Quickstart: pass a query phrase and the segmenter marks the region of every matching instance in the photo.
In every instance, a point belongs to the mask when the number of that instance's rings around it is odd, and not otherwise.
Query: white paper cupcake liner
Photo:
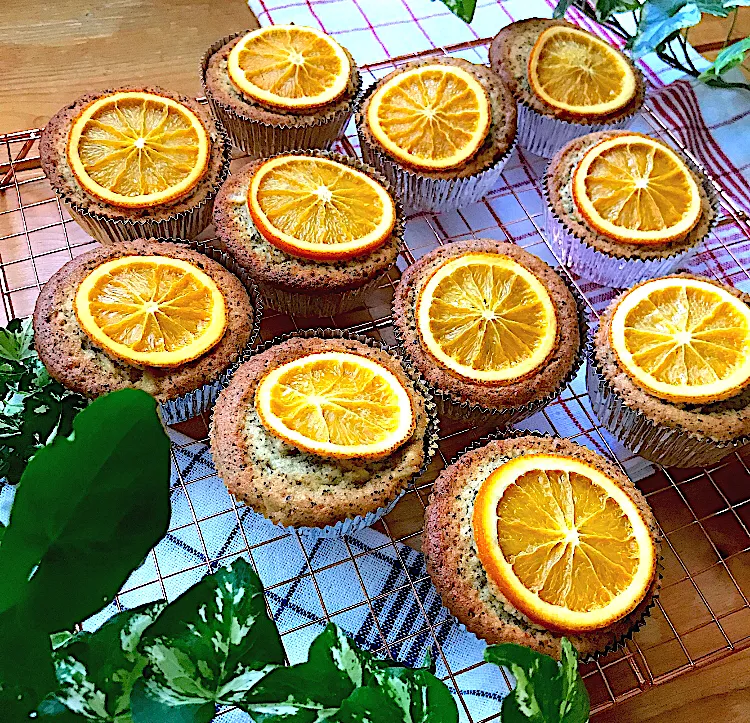
[[[657,565],[658,582],[652,598],[639,617],[624,635],[614,638],[611,643],[595,653],[581,656],[578,661],[582,663],[592,662],[599,658],[624,647],[639,630],[643,628],[657,602],[663,576],[663,557],[660,555]],[[493,432],[472,443],[457,454],[450,460],[449,464],[453,464],[461,459],[467,453],[482,447],[495,440],[509,439],[528,436],[540,438],[550,438],[556,436],[533,430],[520,430],[508,429]],[[455,621],[459,628],[480,640],[481,638],[464,624],[454,617]],[[521,618],[514,616],[508,612],[509,616],[513,617],[514,623],[520,627],[528,624]]]
[[[683,155],[683,159],[700,180],[710,202],[712,217],[705,234],[690,247],[677,250],[656,258],[633,258],[621,256],[598,249],[580,236],[561,219],[550,203],[548,192],[548,177],[544,178],[542,186],[546,202],[546,235],[561,262],[579,276],[603,286],[626,288],[647,280],[670,274],[685,266],[697,252],[699,244],[706,238],[715,224],[719,214],[719,200],[715,189],[702,168]]]
[[[750,437],[746,436],[729,441],[719,441],[654,421],[640,411],[629,406],[606,379],[592,349],[589,353],[587,369],[587,387],[593,411],[602,425],[628,449],[650,461],[666,467],[704,467],[718,462],[729,453],[750,443]]]
[[[214,184],[204,199],[193,207],[186,210],[174,213],[162,219],[149,218],[133,219],[122,217],[113,218],[92,212],[76,203],[64,193],[55,189],[60,199],[73,219],[93,238],[103,244],[122,242],[145,238],[171,240],[178,239],[191,240],[197,237],[212,221],[213,201],[219,189],[229,175],[231,149],[229,139],[221,124],[216,122],[216,129],[220,140],[221,166]]]
[[[252,159],[269,157],[282,152],[312,148],[327,149],[343,134],[347,124],[357,106],[361,85],[361,76],[357,72],[357,81],[350,101],[344,109],[322,114],[315,122],[296,123],[294,117],[290,116],[289,124],[283,125],[271,124],[246,116],[215,98],[206,82],[206,73],[210,58],[226,44],[245,33],[244,31],[224,37],[213,44],[204,55],[201,62],[201,78],[204,91],[213,115],[219,119],[225,128],[233,144]]]
[[[559,149],[569,142],[581,136],[600,131],[623,129],[629,126],[640,109],[640,105],[631,113],[615,121],[594,123],[572,122],[541,114],[519,100],[517,104],[518,118],[518,142],[520,146],[531,153],[550,159]]]
[[[590,341],[588,333],[589,328],[586,304],[578,290],[563,272],[558,274],[566,285],[576,304],[579,332],[579,347],[570,369],[561,380],[553,392],[540,398],[519,406],[502,408],[492,408],[462,400],[427,383],[433,396],[439,414],[476,426],[490,426],[504,428],[521,421],[541,410],[555,400],[575,377],[583,364]],[[398,327],[394,324],[393,329],[402,359],[410,359],[407,349]]]
[[[381,349],[397,359],[419,393],[423,396],[428,420],[424,441],[425,456],[422,466],[413,476],[412,481],[422,476],[427,470],[438,448],[439,432],[439,422],[432,395],[428,386],[421,376],[408,361],[395,350],[366,336],[337,329],[313,329],[294,332],[277,337],[258,346],[247,358],[257,355],[291,338],[344,339],[354,340],[373,348]],[[356,532],[372,525],[394,509],[400,499],[408,492],[411,482],[392,500],[382,507],[365,514],[345,519],[324,527],[288,526],[277,523],[273,524],[283,533],[295,533],[309,539],[338,537]],[[269,520],[263,514],[242,503],[262,520]],[[228,377],[223,386],[229,383]]]
[[[239,278],[249,295],[253,309],[253,321],[248,343],[227,368],[217,378],[193,391],[159,404],[164,424],[170,425],[185,421],[211,409],[218,395],[238,366],[249,356],[258,336],[263,312],[263,303],[257,287],[252,279],[230,254],[205,243],[184,241],[180,239],[169,239],[174,242],[185,243],[191,248],[211,258]]]
[[[366,120],[358,111],[356,118],[357,128],[363,160],[379,170],[390,182],[404,207],[410,212],[424,211],[435,212],[447,212],[470,204],[480,200],[499,185],[502,171],[515,149],[516,138],[505,153],[487,168],[477,173],[462,178],[444,179],[434,178],[406,168],[393,159],[378,146],[370,142],[363,131]],[[364,94],[360,106],[374,91],[377,84],[373,84]]]

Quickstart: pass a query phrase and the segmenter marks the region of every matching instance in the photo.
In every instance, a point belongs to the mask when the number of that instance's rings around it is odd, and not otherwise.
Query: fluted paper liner
[[[594,662],[598,657],[602,657],[623,647],[628,641],[632,641],[633,637],[646,623],[657,601],[663,575],[663,558],[661,555],[657,562],[657,572],[658,580],[651,600],[638,619],[625,634],[614,639],[611,643],[601,650],[587,656],[583,656],[579,659],[581,663]],[[532,430],[515,430],[510,429],[493,432],[472,443],[457,454],[449,462],[453,464],[466,454],[482,447],[493,441],[529,436],[540,438],[549,438],[555,436]],[[480,638],[454,617],[454,621],[463,631],[472,635],[476,638]],[[513,616],[519,626],[526,625],[524,619]]]
[[[293,115],[289,115],[289,122],[285,124],[271,124],[246,116],[215,98],[206,82],[206,73],[210,58],[226,44],[248,31],[241,31],[227,36],[215,42],[203,56],[200,67],[202,86],[213,115],[220,120],[227,131],[233,144],[253,159],[264,158],[288,151],[314,148],[327,149],[343,134],[347,124],[357,106],[361,88],[361,75],[357,71],[355,88],[347,107],[343,109],[324,113],[312,123],[299,123]]]
[[[643,281],[673,273],[686,264],[696,253],[699,245],[708,235],[715,225],[719,214],[719,201],[715,188],[703,169],[686,156],[679,154],[682,159],[700,180],[711,207],[712,217],[705,234],[690,247],[671,251],[657,258],[633,258],[612,253],[596,248],[569,226],[554,210],[549,199],[547,174],[543,180],[542,186],[546,204],[546,235],[561,262],[579,276],[598,284],[618,288],[627,288]]]
[[[515,149],[515,138],[504,154],[485,169],[465,177],[450,179],[439,179],[408,169],[393,159],[378,146],[370,142],[362,131],[362,127],[367,120],[358,112],[356,118],[356,122],[362,156],[365,162],[373,166],[385,176],[394,188],[404,207],[410,211],[448,212],[480,200],[499,185],[502,171],[507,162]],[[375,90],[377,82],[369,87],[362,97],[360,108],[365,101]]]
[[[417,479],[425,474],[438,447],[439,423],[432,395],[428,386],[416,369],[401,355],[395,350],[366,336],[332,328],[322,329],[315,329],[293,332],[279,336],[260,345],[243,361],[262,353],[287,340],[295,338],[308,339],[346,339],[358,341],[372,348],[380,349],[397,359],[417,391],[425,399],[425,409],[428,419],[424,440],[425,458],[421,467],[412,478]],[[278,523],[272,523],[283,533],[294,532],[309,539],[338,537],[358,531],[372,525],[391,511],[402,497],[409,491],[410,482],[395,498],[386,505],[364,515],[349,518],[324,527],[288,526]],[[253,513],[264,519],[269,520],[262,513],[253,510]],[[227,386],[229,382],[229,377],[224,382],[223,387]],[[252,510],[248,505],[242,503],[246,507]]]
[[[639,410],[629,406],[608,381],[592,347],[589,351],[587,371],[587,387],[593,411],[601,424],[629,450],[648,460],[666,467],[705,467],[718,462],[729,453],[750,443],[750,436],[742,436],[729,441],[716,440],[652,420]]]
[[[170,215],[161,219],[148,218],[132,219],[123,217],[115,218],[95,213],[78,204],[63,192],[55,188],[55,191],[73,219],[93,238],[103,244],[122,242],[145,238],[151,238],[157,240],[194,239],[212,222],[213,202],[217,192],[229,174],[231,150],[229,138],[220,123],[215,121],[217,133],[221,144],[222,163],[214,185],[201,202],[190,208]]]
[[[588,334],[589,327],[585,303],[580,293],[564,272],[557,272],[574,299],[577,310],[579,333],[579,347],[570,369],[553,392],[543,397],[515,407],[497,408],[488,407],[458,398],[451,394],[443,391],[426,381],[434,397],[439,414],[476,426],[491,426],[505,428],[526,418],[541,410],[556,399],[564,389],[576,376],[586,357],[586,350],[590,342]],[[394,324],[393,329],[401,356],[412,363],[398,327]]]
[[[263,311],[263,302],[254,281],[231,255],[208,244],[197,242],[187,242],[181,239],[169,239],[175,242],[184,243],[190,248],[203,254],[215,261],[239,278],[249,295],[253,309],[253,316],[251,332],[246,346],[223,372],[217,378],[193,391],[159,404],[164,424],[170,425],[185,421],[211,409],[219,393],[239,365],[250,355],[250,351],[257,340]]]
[[[324,285],[318,290],[306,291],[280,288],[260,278],[253,277],[268,308],[293,316],[314,317],[336,316],[364,305],[364,300],[370,292],[384,283],[388,273],[396,264],[397,256],[391,265],[358,288],[341,291],[328,291]],[[361,172],[379,182],[394,200],[396,221],[390,235],[398,240],[399,249],[403,249],[405,245],[403,240],[405,226],[403,210],[398,197],[389,181],[377,170],[356,158],[329,151],[312,149],[298,152],[298,155],[326,158],[341,163]],[[249,232],[260,236],[258,229],[251,225]],[[248,269],[249,274],[254,270]]]

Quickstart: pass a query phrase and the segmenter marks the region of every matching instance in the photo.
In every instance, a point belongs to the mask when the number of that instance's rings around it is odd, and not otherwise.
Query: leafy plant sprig
[[[84,397],[68,390],[50,377],[34,349],[31,319],[11,321],[6,328],[0,328],[0,478],[5,477],[10,484],[17,484],[28,461],[37,451],[50,442],[58,435],[65,437],[71,434],[74,416],[89,403]]]
[[[731,43],[739,6],[750,6],[750,0],[559,0],[552,16],[562,18],[570,7],[576,7],[588,17],[603,25],[626,42],[626,47],[636,59],[653,52],[668,65],[714,86],[750,90],[750,82],[730,82],[722,76],[729,70],[742,64],[750,50],[750,37]],[[711,65],[702,72],[694,63],[688,44],[688,30],[700,22],[703,13],[719,17],[732,17],[723,49]],[[472,22],[476,7],[476,0],[441,0],[451,11],[466,22]],[[636,27],[635,34],[629,33],[617,17],[618,13],[631,13]]]

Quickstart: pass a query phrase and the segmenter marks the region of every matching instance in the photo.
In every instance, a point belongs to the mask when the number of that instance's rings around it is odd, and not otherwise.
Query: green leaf
[[[99,398],[76,417],[72,439],[59,438],[36,454],[23,475],[0,550],[0,677],[9,685],[17,684],[27,687],[26,703],[33,706],[55,687],[51,656],[50,634],[68,628],[96,612],[111,599],[169,527],[169,440],[157,416],[155,401],[143,391],[124,390]]]
[[[559,0],[553,11],[553,18],[559,19],[563,18],[570,6],[574,4],[574,0]]]
[[[239,702],[264,674],[269,666],[284,663],[284,653],[278,631],[267,613],[261,582],[248,563],[241,558],[234,561],[231,566],[208,576],[169,605],[159,618],[144,634],[140,648],[148,658],[150,676],[146,681],[145,692],[149,700],[169,704],[201,705],[207,702],[230,705]]]
[[[11,321],[6,328],[0,328],[0,358],[12,361],[22,361],[36,356],[33,346],[33,331],[32,320],[30,317],[23,320],[16,319]]]
[[[694,0],[698,8],[701,12],[721,17],[727,17],[731,9],[726,4],[723,0]]]
[[[516,723],[524,721],[535,723],[587,723],[589,715],[589,698],[577,665],[577,654],[568,640],[563,638],[560,664],[550,657],[525,647],[512,644],[489,646],[485,651],[485,661],[508,668],[516,680],[516,688],[502,701],[502,723]]]
[[[639,9],[642,3],[638,0],[596,0],[595,10],[598,21],[603,23],[610,19],[612,15],[623,12],[627,12]]]
[[[476,7],[477,0],[441,0],[448,8],[451,12],[469,24],[473,19]]]
[[[426,668],[412,669],[375,658],[371,653],[359,650],[334,624],[329,624],[311,645],[307,661],[290,667],[274,669],[258,682],[239,705],[248,712],[256,723],[301,723],[370,721],[374,723],[456,723],[458,716],[456,704],[446,686]]]
[[[94,633],[79,633],[69,638],[61,647],[57,648],[54,656],[56,673],[60,688],[55,699],[73,712],[82,714],[90,719],[120,723],[130,723],[130,697],[133,686],[141,676],[147,660],[137,649],[143,631],[154,622],[165,605],[158,603],[118,613]]]
[[[142,678],[136,682],[131,695],[131,713],[134,723],[210,723],[215,715],[215,706],[212,702],[204,703],[186,703],[180,700],[161,700],[152,696],[148,691],[146,681]]]
[[[687,2],[683,0],[649,0],[643,6],[640,15],[637,31],[631,45],[634,57],[639,58],[655,50],[669,38],[682,29],[696,25],[701,20],[701,12],[695,2]]]
[[[710,81],[717,78],[730,69],[739,65],[744,61],[746,54],[750,49],[750,37],[740,40],[724,49],[718,54],[713,64],[699,76],[699,80]]]

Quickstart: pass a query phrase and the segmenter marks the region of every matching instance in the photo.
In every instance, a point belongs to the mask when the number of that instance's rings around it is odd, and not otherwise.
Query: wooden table
[[[197,67],[204,50],[215,40],[232,32],[258,25],[243,0],[68,0],[2,0],[3,11],[0,17],[0,133],[42,126],[59,107],[86,91],[129,83],[156,84],[193,96],[201,94]],[[693,723],[697,719],[750,723],[750,649],[644,693],[594,718],[595,723]],[[690,40],[709,54],[718,52],[726,34],[726,24],[713,18],[690,31]],[[750,34],[750,8],[743,8],[732,38]]]

